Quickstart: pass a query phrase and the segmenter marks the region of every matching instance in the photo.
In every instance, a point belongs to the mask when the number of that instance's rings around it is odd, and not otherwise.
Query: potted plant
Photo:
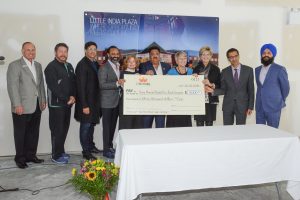
[[[109,162],[105,162],[104,160],[99,159],[97,160],[89,161],[85,161],[81,164],[81,168],[79,172],[74,167],[72,170],[72,177],[69,181],[75,188],[77,190],[81,192],[86,193],[90,195],[91,199],[96,200],[104,200],[109,199],[109,194],[113,189],[117,182],[119,177],[119,168],[113,163]]]

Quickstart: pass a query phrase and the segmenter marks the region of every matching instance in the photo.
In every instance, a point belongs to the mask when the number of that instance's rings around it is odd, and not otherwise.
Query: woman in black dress
[[[119,107],[119,130],[124,129],[134,129],[143,128],[143,123],[142,116],[136,115],[124,115],[123,112],[123,89],[122,87],[121,91]],[[134,75],[138,75],[139,73],[137,72],[138,60],[133,56],[128,56],[125,60],[123,66],[123,71],[120,72],[120,79],[124,79],[124,74]],[[125,82],[124,84],[126,84],[126,79]]]
[[[206,46],[205,46],[200,49],[199,54],[200,60],[197,66],[194,68],[193,73],[196,74],[204,75],[204,78],[209,80],[211,83],[215,84],[215,88],[220,88],[221,80],[221,75],[219,67],[218,67],[210,62],[210,61],[212,57],[213,53],[210,47]],[[205,93],[205,108],[206,114],[204,115],[195,115],[194,118],[196,121],[197,126],[204,126],[204,124],[207,126],[212,126],[214,121],[216,120],[216,108],[219,101],[218,96],[212,96],[211,93]]]

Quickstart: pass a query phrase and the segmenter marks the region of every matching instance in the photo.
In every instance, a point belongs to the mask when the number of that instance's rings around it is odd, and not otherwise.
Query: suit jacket
[[[221,82],[221,75],[219,67],[211,63],[209,63],[210,67],[210,69],[208,73],[208,81],[209,79],[210,83],[214,83],[216,88],[220,88]],[[203,63],[200,61],[197,66],[193,69],[193,73],[200,74],[200,73],[204,67]],[[209,99],[209,103],[214,103],[219,102],[219,100],[218,96],[213,96],[209,93],[208,92]]]
[[[77,87],[75,110],[74,116],[76,120],[85,123],[99,123],[101,115],[100,100],[100,92],[98,76],[98,72],[99,68],[98,63],[95,62],[94,64],[97,65],[97,68],[94,67],[92,61],[87,58],[88,57],[83,57],[78,63],[75,70],[76,78],[76,89]],[[90,111],[89,115],[83,114],[83,108],[87,108],[85,107],[89,107]]]
[[[217,89],[215,89],[214,94],[215,95],[224,95],[222,110],[226,112],[230,112],[234,109],[234,105],[235,101],[240,112],[246,112],[247,108],[253,110],[254,104],[254,80],[253,69],[250,67],[245,65],[241,65],[241,68],[239,80],[239,85],[237,88],[236,86],[233,79],[233,75],[231,66],[229,66],[222,70],[221,75],[221,88]]]
[[[152,61],[146,61],[148,62],[141,63],[139,67],[139,73],[142,74],[147,74],[145,73],[149,70],[152,70],[153,71],[155,75],[157,75],[152,63],[150,62]],[[160,62],[162,68],[163,74],[164,75],[166,75],[169,70],[172,67],[168,64],[163,62]]]
[[[9,96],[11,103],[11,108],[12,112],[15,112],[15,106],[23,106],[24,110],[24,114],[30,114],[36,111],[37,99],[39,100],[39,104],[46,103],[46,100],[44,82],[43,73],[41,64],[35,61],[34,60],[34,64],[36,69],[36,83],[33,76],[30,70],[25,61],[23,57],[10,63],[8,67],[7,74],[7,88]]]
[[[107,62],[102,66],[100,68],[98,74],[99,84],[100,90],[101,108],[114,108],[118,106],[119,100],[119,88],[116,83],[118,80],[118,78],[114,70],[109,62]]]
[[[255,106],[257,111],[262,110],[266,112],[276,112],[280,110],[284,107],[286,106],[285,101],[289,93],[290,88],[288,79],[288,75],[286,69],[282,66],[279,65],[275,63],[272,63],[268,71],[263,84],[260,83],[259,77],[262,66],[257,67],[255,70],[255,74],[257,86],[256,102],[256,106]]]

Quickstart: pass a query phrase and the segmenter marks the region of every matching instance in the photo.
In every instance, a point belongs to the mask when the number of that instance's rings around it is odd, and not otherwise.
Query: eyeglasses
[[[95,48],[88,48],[87,51],[97,51],[97,49]]]
[[[240,55],[236,55],[232,56],[229,56],[228,59],[231,60],[235,59]]]

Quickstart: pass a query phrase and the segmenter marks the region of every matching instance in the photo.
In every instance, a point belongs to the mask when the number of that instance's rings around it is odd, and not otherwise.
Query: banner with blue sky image
[[[178,51],[186,51],[188,55],[190,65],[199,58],[198,57],[199,49],[203,46],[210,46],[213,50],[214,53],[212,61],[217,64],[218,62],[218,55],[219,49],[218,45],[219,41],[219,18],[215,17],[178,16],[172,15],[159,15],[141,14],[119,13],[95,12],[84,12],[84,30],[85,42],[92,41],[96,42],[98,46],[99,61],[101,62],[105,53],[104,50],[113,44],[121,50],[123,56],[130,55],[136,55],[142,62],[148,59],[148,49],[153,46],[158,46],[161,50],[161,57],[163,61],[174,64],[174,59],[173,55]]]

